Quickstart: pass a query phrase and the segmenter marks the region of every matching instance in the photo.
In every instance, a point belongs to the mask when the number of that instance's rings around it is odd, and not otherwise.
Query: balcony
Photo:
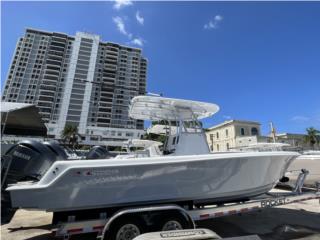
[[[57,81],[44,80],[43,79],[42,84],[50,86],[52,86],[56,87],[57,83]]]
[[[55,94],[55,92],[50,90],[46,90],[41,88],[42,86],[45,87],[44,85],[40,85],[40,88],[39,95],[48,96],[53,98]]]
[[[61,71],[61,67],[50,65],[46,65],[46,69],[49,70],[57,72],[60,72]]]
[[[63,57],[64,53],[64,52],[52,50],[49,50],[48,52],[48,56],[52,55],[55,56]]]
[[[40,109],[43,108],[50,108],[51,110],[52,106],[52,102],[40,101],[42,102],[38,101],[37,105]]]
[[[58,46],[54,46],[50,45],[49,50],[50,51],[51,50],[59,52],[64,52],[65,48],[63,47]]]
[[[41,94],[43,93],[38,93],[40,94],[39,97],[39,103],[40,101],[43,102],[48,102],[52,103],[54,101],[54,97],[52,97],[54,96],[50,97],[46,95]]]
[[[65,47],[66,43],[65,42],[53,41],[52,41],[50,45],[56,47],[66,48]]]
[[[57,81],[58,80],[60,75],[60,71],[48,69],[45,69],[44,78],[47,78],[48,79]]]
[[[60,67],[62,63],[60,62],[62,61],[57,60],[53,60],[47,59],[46,62],[47,65],[59,66]]]

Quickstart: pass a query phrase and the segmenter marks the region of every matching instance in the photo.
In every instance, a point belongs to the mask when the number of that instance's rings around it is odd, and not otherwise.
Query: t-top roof
[[[178,121],[176,120],[191,121],[196,118],[201,119],[212,116],[214,114],[219,111],[219,106],[215,104],[196,101],[168,98],[153,96],[137,96],[132,99],[129,112],[129,115],[131,118],[145,120],[161,120]]]

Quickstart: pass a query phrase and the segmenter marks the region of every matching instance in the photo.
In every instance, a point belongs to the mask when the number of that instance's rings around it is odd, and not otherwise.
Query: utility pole
[[[273,122],[270,122],[271,134],[271,135],[273,139],[274,144],[276,141],[276,133],[275,129],[273,125]]]

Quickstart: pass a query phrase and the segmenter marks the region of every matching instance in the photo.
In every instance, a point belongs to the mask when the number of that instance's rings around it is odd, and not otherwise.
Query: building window
[[[252,127],[254,128],[251,128],[251,135],[255,136],[258,135],[258,129],[256,127]]]
[[[229,143],[227,143],[226,146],[227,150],[229,150]]]
[[[219,151],[219,144],[217,144],[217,151]]]
[[[241,128],[241,135],[244,136],[245,135],[245,131],[244,128]]]
[[[213,141],[213,134],[210,134],[210,140]]]
[[[228,129],[225,130],[226,137],[228,137]]]
[[[216,138],[219,139],[219,132],[216,133]]]

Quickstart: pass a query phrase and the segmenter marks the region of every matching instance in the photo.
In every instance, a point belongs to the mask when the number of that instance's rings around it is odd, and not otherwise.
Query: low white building
[[[208,129],[206,133],[207,137],[207,141],[211,151],[228,151],[233,149],[237,149],[251,145],[259,143],[270,143],[274,141],[272,136],[261,136],[260,126],[260,122],[237,120],[229,120],[217,125],[213,126]],[[293,147],[303,150],[308,150],[312,147],[305,140],[306,134],[284,133],[280,133],[275,135],[275,141],[279,143],[285,143],[289,144]],[[315,144],[314,149],[320,149],[320,144]]]
[[[242,141],[247,142],[251,142],[257,141],[260,136],[261,131],[260,130],[260,122],[237,120],[230,120],[209,128],[206,133],[209,146],[212,151],[227,151],[233,148],[238,147],[240,143],[242,146]]]

